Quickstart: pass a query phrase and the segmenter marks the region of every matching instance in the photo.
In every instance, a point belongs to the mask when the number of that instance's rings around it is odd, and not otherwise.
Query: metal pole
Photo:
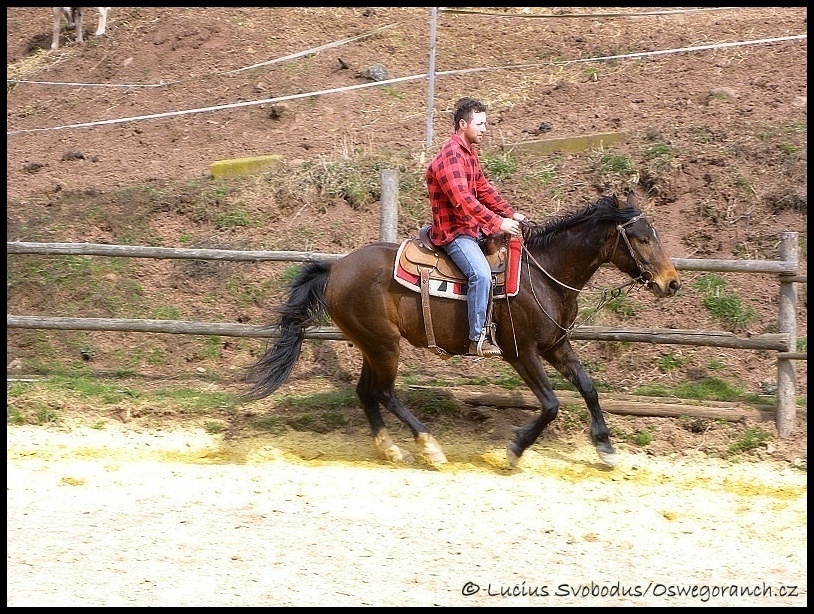
[[[435,62],[437,30],[437,7],[431,7],[430,12],[431,16],[430,29],[429,58],[428,81],[427,116],[426,141],[425,152],[429,152],[432,148],[433,134],[433,118],[434,96],[435,68]]]

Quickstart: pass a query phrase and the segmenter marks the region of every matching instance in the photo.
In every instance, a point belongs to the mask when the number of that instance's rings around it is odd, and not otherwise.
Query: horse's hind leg
[[[380,403],[400,419],[411,431],[417,443],[422,446],[422,453],[431,463],[446,463],[446,458],[438,442],[429,432],[426,426],[417,419],[397,398],[394,387],[398,359],[396,354],[395,360],[384,359],[376,362],[378,366],[375,370],[366,356],[363,359],[362,371],[357,388],[357,393],[369,422],[374,440],[374,445],[379,455],[384,459],[396,462],[413,462],[413,457],[406,451],[402,451],[391,439],[384,423],[379,407]]]
[[[370,426],[376,451],[380,458],[392,462],[402,462],[411,463],[415,460],[409,452],[401,450],[392,440],[388,432],[379,407],[379,401],[373,389],[373,375],[369,363],[364,359],[359,381],[356,390],[362,406]]]

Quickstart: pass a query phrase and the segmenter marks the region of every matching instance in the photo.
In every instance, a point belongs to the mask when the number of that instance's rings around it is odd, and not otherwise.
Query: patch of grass
[[[697,142],[703,144],[709,143],[714,141],[714,138],[710,129],[706,127],[697,127],[692,129],[692,132],[696,141]]]
[[[793,144],[787,143],[782,143],[778,145],[778,149],[784,154],[790,156],[795,155],[801,151],[801,148]]]
[[[82,313],[82,317],[107,317],[114,316],[127,317],[140,310],[143,302],[143,289],[139,283],[121,275],[130,268],[123,258],[111,258],[91,256],[61,256],[57,258],[33,255],[9,260],[7,266],[7,290],[9,294],[17,294],[26,296],[33,300],[33,307],[53,309],[54,295],[60,295],[59,306],[69,305],[73,313]]]
[[[513,156],[511,151],[504,151],[490,150],[481,153],[481,163],[485,173],[492,181],[504,181],[513,175],[518,169],[518,161]]]
[[[581,432],[590,424],[590,415],[589,411],[585,405],[580,403],[562,403],[558,413],[558,419],[563,429],[567,432]]]
[[[750,194],[754,194],[755,190],[751,180],[744,177],[737,177],[735,181],[735,186],[740,190],[746,192]]]
[[[634,433],[632,438],[632,442],[640,446],[646,446],[653,442],[653,432],[649,429],[644,429],[638,431]]]
[[[606,372],[606,367],[605,363],[599,360],[583,359],[582,363],[584,370],[589,374],[598,374]]]
[[[650,128],[644,132],[643,140],[649,144],[642,153],[643,161],[638,176],[638,183],[648,194],[662,194],[670,190],[670,178],[681,166],[674,151],[673,145],[657,130]]]
[[[416,409],[423,417],[428,417],[432,418],[444,415],[456,415],[460,413],[457,402],[451,396],[438,394],[432,390],[409,390],[403,395],[405,404]]]
[[[181,315],[177,308],[170,306],[158,306],[152,310],[152,314],[151,315],[152,319],[167,320],[181,320]]]
[[[221,422],[213,421],[209,421],[205,423],[204,428],[207,433],[214,434],[218,434],[226,430],[226,425]]]
[[[701,276],[693,283],[694,287],[704,294],[718,294],[724,291],[726,285],[726,281],[722,276],[715,274],[705,274]]]
[[[279,416],[266,416],[252,422],[252,425],[256,430],[267,431],[274,433],[279,433],[285,431],[285,422],[283,418]]]
[[[19,426],[25,424],[25,419],[20,409],[9,404],[7,404],[7,424]]]
[[[299,265],[293,264],[285,267],[278,277],[278,279],[282,284],[287,285],[297,277],[301,270],[304,265]]]
[[[529,172],[524,174],[524,177],[528,180],[544,185],[551,184],[555,179],[557,175],[557,166],[553,164],[544,164],[537,168],[532,168]]]
[[[358,210],[373,201],[374,197],[378,192],[378,176],[365,176],[358,165],[351,159],[338,158],[333,160],[329,160],[317,165],[311,165],[310,172],[311,178],[321,194],[328,197],[337,197],[342,199],[353,209]]]
[[[753,450],[761,446],[771,439],[771,435],[760,427],[750,427],[741,435],[739,439],[730,445],[727,450],[729,455],[736,455]]]
[[[714,100],[727,101],[731,101],[733,97],[729,92],[721,89],[717,89],[708,93],[705,97],[704,104],[710,104],[710,102]]]
[[[221,357],[222,342],[221,337],[217,335],[208,335],[204,341],[203,346],[196,355],[203,360],[215,360]]]
[[[401,91],[394,87],[390,85],[384,86],[378,89],[389,95],[395,99],[400,101],[404,99],[405,94]]]
[[[670,160],[673,156],[673,148],[669,143],[665,143],[656,143],[647,148],[644,153],[645,159],[649,161],[658,160]]]
[[[718,378],[705,378],[699,381],[683,382],[671,388],[660,384],[649,384],[636,387],[634,394],[647,396],[666,397],[673,397],[702,400],[733,401],[760,402],[760,396],[753,393],[749,393]]]
[[[58,422],[59,416],[57,412],[53,407],[46,405],[40,405],[36,411],[37,424],[46,424]]]
[[[628,317],[636,315],[640,311],[638,307],[630,302],[624,294],[610,299],[606,304],[606,308],[614,314],[624,317]]]
[[[288,419],[288,425],[297,430],[304,431],[309,431],[319,433],[327,433],[347,425],[349,422],[346,416],[340,411],[330,409],[317,412],[307,412]]]
[[[232,393],[213,391],[205,391],[198,389],[179,388],[175,389],[160,389],[153,392],[142,392],[142,399],[149,401],[170,402],[179,408],[186,410],[186,413],[205,414],[215,410],[231,409],[236,405],[237,401],[236,395]]]
[[[274,397],[277,407],[294,410],[328,410],[347,409],[358,405],[358,398],[353,389],[342,389],[333,391],[309,394],[289,394],[275,395]]]
[[[92,377],[53,377],[44,386],[52,390],[70,391],[83,398],[91,399],[104,405],[114,405],[128,399],[137,399],[140,393],[116,382],[112,382]]]
[[[264,304],[274,292],[281,290],[290,280],[285,280],[285,283],[281,283],[280,279],[264,279],[259,281],[252,279],[248,279],[241,275],[232,275],[227,281],[227,286],[232,297],[240,307],[245,308],[256,305],[260,306]]]
[[[641,447],[644,447],[652,443],[654,436],[652,429],[647,428],[638,430],[631,432],[617,426],[611,426],[610,429],[611,436],[622,441],[630,442]]]
[[[221,213],[215,217],[215,227],[219,230],[227,230],[231,228],[244,227],[249,227],[253,225],[250,214],[243,210],[234,210]]]
[[[708,370],[715,371],[720,370],[726,368],[726,367],[723,363],[716,359],[711,359],[705,365]]]
[[[703,298],[702,303],[717,319],[735,331],[743,330],[757,318],[757,313],[752,307],[743,305],[740,297],[730,294],[712,295]]]
[[[612,154],[602,151],[593,161],[593,165],[595,172],[604,175],[610,174],[629,175],[634,172],[635,168],[632,158],[626,154]]]
[[[679,368],[685,364],[687,359],[676,355],[672,353],[659,357],[658,362],[659,369],[664,373],[669,373],[669,372]]]
[[[125,348],[117,348],[111,353],[117,364],[117,368],[119,376],[137,371],[144,356],[140,348],[131,347]]]
[[[702,292],[703,296],[702,303],[705,308],[722,323],[736,332],[745,328],[757,318],[757,312],[750,306],[744,306],[739,296],[726,292],[726,281],[720,275],[708,274],[702,276],[694,283],[694,287]]]
[[[187,413],[207,413],[211,411],[232,408],[236,402],[236,396],[231,393],[202,391],[198,389],[160,389],[153,391],[137,390],[113,380],[91,376],[75,376],[57,375],[37,382],[37,390],[63,398],[84,399],[87,405],[107,406],[132,404],[136,405],[153,404],[180,409]],[[32,392],[28,387],[15,387],[9,386],[7,394],[8,399],[19,400],[27,398]]]

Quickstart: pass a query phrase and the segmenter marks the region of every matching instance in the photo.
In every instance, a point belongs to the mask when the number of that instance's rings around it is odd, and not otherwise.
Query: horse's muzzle
[[[656,297],[661,298],[666,298],[675,296],[681,287],[681,283],[678,277],[676,276],[665,280],[654,278],[647,282],[647,286]]]

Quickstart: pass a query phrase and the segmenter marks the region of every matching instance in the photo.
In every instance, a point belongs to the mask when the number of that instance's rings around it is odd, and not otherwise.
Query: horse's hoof
[[[432,453],[423,452],[428,462],[432,464],[439,465],[447,463],[446,455],[440,450],[439,451]]]
[[[518,463],[522,452],[512,441],[507,446],[507,456],[508,462],[511,467],[515,467]]]
[[[422,434],[415,438],[418,444],[422,445],[422,454],[426,457],[427,461],[433,464],[444,464],[448,461],[437,440],[431,434]]]
[[[393,444],[385,449],[380,450],[380,455],[383,460],[394,463],[399,463],[410,464],[414,462],[414,457],[408,452],[403,452],[397,445]]]
[[[601,461],[610,467],[613,468],[617,466],[619,462],[618,458],[614,452],[608,452],[600,450],[596,450]]]

